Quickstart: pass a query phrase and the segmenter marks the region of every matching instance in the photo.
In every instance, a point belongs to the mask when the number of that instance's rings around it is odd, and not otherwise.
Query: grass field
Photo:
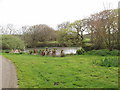
[[[105,67],[97,65],[95,65],[91,62],[94,60],[104,58],[104,56],[83,55],[78,55],[62,57],[49,57],[45,56],[45,57],[37,55],[29,55],[21,54],[23,55],[11,54],[3,54],[6,58],[10,59],[16,65],[18,76],[18,83],[20,88],[117,88],[118,86],[118,67]],[[113,56],[105,56],[108,57],[115,57]]]

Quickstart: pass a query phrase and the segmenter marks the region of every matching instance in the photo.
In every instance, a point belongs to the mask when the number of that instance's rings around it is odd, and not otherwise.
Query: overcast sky
[[[120,0],[0,0],[0,24],[4,25],[7,24],[13,24],[17,26],[15,27],[20,27],[26,25],[27,25],[46,24],[55,29],[56,29],[57,25],[63,22],[68,21],[72,22],[76,20],[77,20],[90,16],[90,15],[98,12],[104,10],[104,6],[107,8],[109,8],[109,3],[111,8],[118,8],[118,1]]]

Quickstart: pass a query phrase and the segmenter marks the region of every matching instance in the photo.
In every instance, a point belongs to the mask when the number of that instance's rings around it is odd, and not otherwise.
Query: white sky
[[[62,23],[63,22],[68,21],[72,22],[76,20],[77,20],[90,16],[90,15],[98,12],[104,10],[104,5],[105,5],[106,8],[110,7],[109,6],[109,2],[111,8],[118,8],[118,1],[120,0],[0,0],[0,25],[11,24],[13,24],[17,26],[15,27],[20,27],[26,25],[44,24],[46,24],[55,29],[56,29],[57,25]],[[104,4],[103,6],[103,2]]]

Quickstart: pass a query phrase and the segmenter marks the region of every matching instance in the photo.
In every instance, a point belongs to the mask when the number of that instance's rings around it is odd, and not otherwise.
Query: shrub
[[[113,50],[111,51],[104,49],[100,50],[95,50],[89,51],[83,54],[92,55],[94,55],[105,56],[109,55],[114,56],[119,56],[120,54],[119,50]]]
[[[9,53],[11,51],[9,50],[3,50],[0,52],[5,53]]]
[[[29,54],[32,54],[34,51],[33,50],[29,50]]]
[[[9,35],[3,35],[2,38],[2,49],[23,49],[25,46],[24,42],[19,38],[17,36]]]
[[[63,46],[59,43],[53,42],[38,42],[37,47],[46,47],[44,46],[49,47],[59,47]]]
[[[114,55],[119,56],[120,55],[120,51],[118,50],[112,50],[114,51],[110,51],[110,53],[112,56],[116,56]]]
[[[83,41],[83,42],[88,43],[92,42],[91,41],[90,38],[85,38]]]
[[[9,53],[11,51],[9,50],[5,50],[5,53]]]
[[[118,61],[119,58],[117,57],[113,57],[115,58],[104,58],[100,60],[94,60],[93,63],[94,64],[107,67],[118,67],[118,63],[119,59]]]
[[[83,47],[85,51],[90,51],[94,49],[95,48],[91,45],[89,46],[85,46]]]
[[[37,50],[37,53],[40,53],[41,51],[42,50]]]
[[[18,54],[24,54],[26,53],[22,51]]]
[[[84,52],[85,54],[85,50],[82,48],[79,49],[75,52],[79,55],[83,54]]]

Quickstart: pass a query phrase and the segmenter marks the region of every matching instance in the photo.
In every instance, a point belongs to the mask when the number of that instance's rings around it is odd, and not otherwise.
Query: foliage
[[[11,35],[3,35],[2,38],[2,49],[23,49],[25,46],[24,41],[23,41],[19,38],[15,36]]]
[[[58,30],[59,39],[58,37],[59,42],[63,44],[65,46],[79,46],[83,47],[84,45],[84,41],[85,43],[83,32],[85,31],[86,27],[85,23],[86,25],[86,19],[82,19],[84,20],[76,20],[76,21],[72,23],[68,23],[64,24],[64,23],[57,26],[61,26],[58,28],[59,32]]]
[[[9,50],[2,50],[2,53],[9,53],[11,51]]]
[[[35,52],[33,50],[29,50],[29,54],[33,54]]]
[[[24,54],[26,53],[22,51],[18,54]]]
[[[44,24],[35,25],[31,26],[23,26],[22,29],[22,34],[20,35],[20,32],[14,28],[14,25],[9,24],[6,26],[0,26],[1,33],[4,34],[17,34],[24,40],[28,47],[42,47],[46,46],[48,47],[68,46],[77,46],[82,47],[87,51],[94,49],[109,49],[110,51],[113,49],[120,49],[120,42],[119,35],[120,37],[120,32],[118,28],[120,28],[119,26],[118,17],[118,9],[111,9],[109,10],[104,10],[98,13],[96,13],[92,15],[87,18],[81,19],[82,20],[77,20],[71,23],[69,22],[65,22],[58,25],[58,30],[54,30],[54,29]],[[0,49],[2,45],[1,43],[3,43],[0,40]],[[52,43],[48,43],[52,41],[54,42]],[[57,43],[53,41],[57,41],[59,43]],[[41,42],[43,43],[40,43]],[[88,46],[89,45],[91,46]]]
[[[17,69],[18,81],[19,87],[22,88],[102,88],[117,88],[118,86],[118,67],[111,67],[109,68],[96,65],[95,65],[92,63],[91,63],[93,59],[101,59],[102,57],[102,56],[76,55],[64,57],[44,57],[37,55],[30,55],[18,54],[20,55],[14,54],[3,54],[6,58],[10,59],[15,65]],[[109,56],[110,58],[112,57],[110,56]]]
[[[39,43],[35,46],[38,47],[46,47],[44,46],[49,47],[61,47],[62,46],[61,43],[60,43],[57,41],[47,41],[45,42],[37,42]]]
[[[57,34],[60,36],[60,40],[59,41],[65,45],[63,46],[67,45],[65,46],[78,46],[85,47],[86,42],[87,43],[91,43],[95,48],[93,49],[109,49],[111,51],[113,49],[119,49],[120,42],[119,35],[120,37],[120,33],[118,27],[118,14],[117,10],[109,9],[111,10],[105,10],[95,14],[91,15],[89,18],[85,18],[81,20],[77,20],[72,23],[69,23],[67,22],[59,25],[57,25],[61,27],[57,29],[60,31],[61,33],[61,31],[65,33]],[[87,39],[84,37],[87,36],[83,34],[86,32],[87,32],[89,36],[89,38]]]
[[[88,21],[88,27],[89,27],[88,29],[91,35],[91,40],[95,45],[96,46],[99,48],[105,48],[110,50],[111,51],[116,44],[119,45],[120,43],[119,37],[120,33],[118,27],[118,12],[114,11],[116,10],[111,9],[109,10],[105,10],[101,12],[97,13],[93,15],[92,14]]]
[[[61,42],[61,45],[66,46],[80,46],[80,44],[79,40],[78,40],[75,32],[73,31],[68,30],[70,29],[62,29],[58,31],[59,36],[58,40],[60,44]]]
[[[83,47],[85,51],[90,51],[94,49],[94,47],[92,46],[85,46]]]
[[[105,57],[105,58],[98,60],[94,60],[93,63],[94,64],[107,67],[118,67],[119,58],[118,57],[108,58]]]
[[[83,41],[83,42],[88,43],[90,42],[90,38],[85,38]]]
[[[28,28],[26,32],[23,33],[23,38],[27,44],[27,46],[32,47],[36,48],[35,47],[37,46],[38,42],[43,42],[48,41],[52,40],[51,41],[56,39],[57,35],[56,36],[56,31],[52,28],[44,24],[40,24],[38,25],[34,25]]]
[[[85,51],[82,47],[75,52],[79,55],[80,55],[86,52]]]
[[[113,56],[119,56],[120,55],[120,51],[118,50],[114,50],[110,51],[106,49],[103,49],[99,50],[95,50],[89,51],[83,54],[89,55],[93,55],[106,56],[110,55]]]

